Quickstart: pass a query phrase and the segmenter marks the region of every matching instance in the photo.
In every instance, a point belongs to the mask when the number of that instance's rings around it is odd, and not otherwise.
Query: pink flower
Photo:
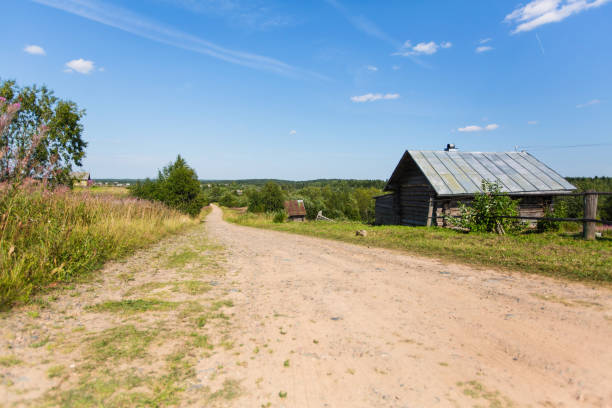
[[[6,102],[6,98],[4,97],[0,97],[0,103],[2,103]]]

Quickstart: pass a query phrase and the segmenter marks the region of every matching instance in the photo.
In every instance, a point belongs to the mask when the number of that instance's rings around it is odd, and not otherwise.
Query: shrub
[[[542,220],[538,220],[537,225],[537,232],[554,232],[559,231],[561,223],[557,221]],[[550,211],[548,208],[544,213],[544,218],[552,218],[557,217],[561,218],[561,216],[557,215],[555,211]]]
[[[273,221],[275,223],[283,223],[287,219],[287,215],[286,211],[282,210],[284,211],[279,211],[274,214]]]
[[[140,198],[159,201],[184,213],[194,216],[198,215],[205,204],[207,204],[195,171],[187,165],[186,161],[179,155],[174,163],[170,164],[160,171],[157,180],[151,180],[148,179],[143,182],[136,183],[130,190],[133,196]]]
[[[518,229],[519,224],[516,220],[504,218],[500,218],[500,216],[518,216],[518,206],[517,202],[507,195],[502,194],[500,185],[483,179],[482,184],[483,193],[476,194],[470,205],[460,204],[460,210],[461,214],[458,219],[451,220],[451,222],[461,227],[478,232],[495,232],[502,233]]]

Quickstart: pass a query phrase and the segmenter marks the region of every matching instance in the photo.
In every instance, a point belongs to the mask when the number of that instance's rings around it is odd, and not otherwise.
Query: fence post
[[[594,190],[587,190],[584,195],[584,219],[595,219],[597,212],[597,206],[598,196]],[[596,223],[592,222],[583,222],[583,235],[584,239],[589,240],[594,240],[595,238]]]

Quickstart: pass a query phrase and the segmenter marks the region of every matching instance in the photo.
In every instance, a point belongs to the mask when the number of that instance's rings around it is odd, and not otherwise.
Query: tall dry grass
[[[199,222],[195,219],[168,208],[161,204],[137,199],[95,194],[75,193],[67,189],[50,190],[31,182],[18,188],[6,184],[0,186],[0,309],[7,309],[16,302],[26,302],[34,292],[54,282],[65,282],[98,268],[107,260],[123,257],[137,249]]]

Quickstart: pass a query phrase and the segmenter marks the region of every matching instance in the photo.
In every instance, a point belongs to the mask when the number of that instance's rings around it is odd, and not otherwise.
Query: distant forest
[[[284,199],[304,199],[308,214],[307,218],[314,219],[319,211],[329,218],[356,220],[367,222],[372,222],[374,218],[374,196],[383,194],[382,190],[386,184],[386,180],[326,179],[321,179],[302,181],[297,181],[274,179],[245,179],[241,180],[199,180],[202,186],[203,195],[206,202],[216,202],[228,207],[245,207],[249,205],[249,197],[254,197],[268,182],[279,186]],[[568,181],[577,187],[578,192],[592,189],[597,191],[612,192],[612,177],[566,177]],[[566,217],[581,217],[583,213],[582,197],[555,198],[555,215]],[[600,196],[599,201],[599,217],[608,220],[612,219],[612,196]],[[96,183],[121,184],[133,184],[142,180],[132,179],[96,179]]]

